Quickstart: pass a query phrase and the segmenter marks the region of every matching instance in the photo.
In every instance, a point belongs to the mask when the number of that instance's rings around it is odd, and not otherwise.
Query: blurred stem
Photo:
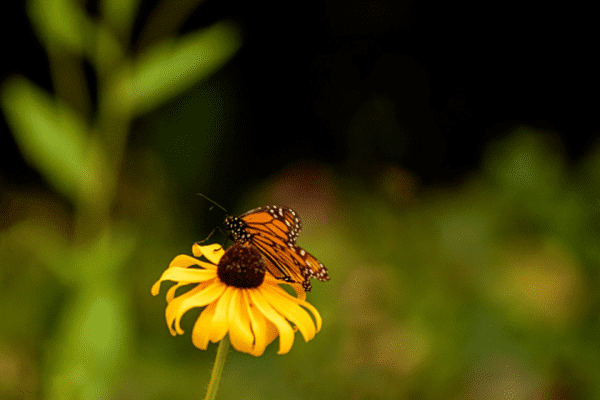
[[[89,190],[90,188],[84,186],[79,188],[78,198],[76,202],[75,230],[74,240],[77,245],[85,244],[96,241],[100,234],[110,229],[110,208],[113,200],[112,191],[108,188],[114,185],[112,182],[115,178],[106,161],[105,148],[97,136],[91,135],[88,139],[89,142],[87,147],[86,162],[93,178],[100,181],[96,191]]]
[[[108,66],[103,65],[104,58],[98,59],[97,84],[98,108],[95,126],[89,125],[85,157],[86,170],[90,174],[78,189],[78,194],[75,203],[76,210],[74,240],[77,245],[95,241],[100,234],[110,228],[111,223],[110,212],[113,204],[131,119],[131,106],[127,102],[128,96],[123,96],[123,87],[129,83],[129,69],[130,61],[112,45],[110,32],[104,32],[99,28],[93,32],[85,32],[91,39],[85,41],[86,49],[79,55],[51,42],[46,46],[50,63],[50,71],[57,97],[61,99],[89,122],[91,117],[91,101],[84,71],[82,54],[104,55],[111,53]]]
[[[216,396],[218,389],[223,370],[230,344],[230,340],[228,335],[225,335],[223,339],[219,343],[217,354],[210,381],[207,391],[206,395],[205,400],[214,400]]]
[[[139,51],[148,47],[160,40],[171,37],[176,33],[187,18],[197,7],[203,0],[182,0],[175,2],[168,0],[162,0],[155,8],[145,24],[141,35],[137,45],[137,50]]]
[[[128,96],[121,95],[125,89],[131,82],[129,60],[124,60],[115,71],[99,82],[99,94],[98,117],[97,127],[102,137],[107,149],[107,154],[109,165],[114,175],[113,184],[109,189],[114,192],[117,178],[119,174],[123,155],[125,151],[130,123],[132,116],[132,106],[128,100]]]
[[[99,181],[99,191],[94,193],[81,188],[78,204],[78,212],[76,224],[76,240],[81,243],[93,239],[110,226],[111,220],[110,211],[114,200],[123,157],[125,151],[130,123],[132,117],[130,104],[126,102],[127,96],[122,95],[123,89],[129,82],[130,61],[124,58],[115,63],[115,68],[106,73],[98,75],[98,115],[94,132],[90,137],[89,151],[87,158],[94,175]]]
[[[47,48],[51,76],[56,95],[81,115],[83,116],[85,120],[89,120],[91,105],[87,86],[83,69],[82,58],[78,55],[58,46],[50,44]]]

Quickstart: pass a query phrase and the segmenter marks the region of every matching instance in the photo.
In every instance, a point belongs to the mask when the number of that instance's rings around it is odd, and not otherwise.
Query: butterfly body
[[[265,258],[267,270],[276,278],[291,282],[301,283],[307,292],[311,289],[310,279],[314,278],[323,281],[329,280],[329,275],[327,270],[315,257],[296,245],[296,240],[302,228],[301,220],[295,211],[286,207],[274,205],[257,208],[249,211],[238,217],[229,216],[225,220],[225,224],[229,230],[233,241],[237,244],[249,243],[257,248]]]

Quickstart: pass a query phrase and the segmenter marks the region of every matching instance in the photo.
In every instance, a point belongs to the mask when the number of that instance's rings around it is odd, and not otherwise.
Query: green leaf
[[[237,51],[241,46],[241,34],[236,26],[230,22],[219,22],[204,30],[173,40],[163,41],[150,49],[139,57],[134,63],[130,85],[124,85],[121,92],[124,97],[123,102],[133,104],[136,113],[142,113],[156,107],[179,94],[198,82],[204,80],[225,64]],[[120,99],[114,99],[119,104]]]
[[[86,34],[93,31],[93,22],[88,18],[83,9],[71,0],[29,0],[27,9],[28,14],[41,40],[48,45],[50,44],[64,47],[80,54],[84,53],[86,40]]]
[[[96,44],[93,53],[91,53],[89,58],[95,67],[101,80],[117,66],[125,57],[125,52],[111,28],[108,24],[101,22],[97,24],[96,38],[95,36]]]
[[[125,37],[129,34],[133,25],[140,2],[139,0],[104,0],[100,2],[101,11],[105,21],[121,35]]]
[[[75,192],[79,185],[96,182],[85,163],[86,145],[86,126],[79,116],[64,104],[52,98],[45,92],[23,77],[17,77],[10,80],[2,87],[1,96],[2,106],[17,143],[24,157],[43,174],[56,189],[71,198],[75,198]]]

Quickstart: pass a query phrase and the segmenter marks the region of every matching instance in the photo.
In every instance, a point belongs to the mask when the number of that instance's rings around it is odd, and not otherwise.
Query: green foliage
[[[239,48],[240,42],[239,34],[230,22],[217,23],[203,31],[197,32],[175,40],[163,41],[137,58],[134,63],[131,82],[125,95],[131,99],[137,112],[146,112],[180,93],[197,82],[204,80],[225,64]]]
[[[336,174],[330,166],[305,165],[300,173],[276,173],[255,192],[256,201],[245,203],[246,209],[276,201],[297,208],[305,224],[298,242],[325,263],[333,279],[327,283],[316,282],[307,300],[323,315],[323,329],[309,344],[298,335],[291,353],[278,357],[274,343],[260,359],[234,352],[229,355],[218,398],[378,398],[600,398],[600,297],[597,290],[600,278],[600,199],[600,147],[591,147],[587,158],[575,165],[566,164],[558,138],[522,125],[488,148],[480,169],[452,188],[416,188],[414,176],[396,166],[374,173],[368,187]],[[190,311],[182,321],[186,334],[172,339],[164,325],[164,299],[150,296],[150,287],[176,254],[187,253],[199,237],[188,217],[197,203],[179,200],[171,182],[189,182],[189,192],[214,179],[210,168],[238,168],[223,144],[233,92],[222,79],[210,79],[240,47],[240,34],[233,23],[224,21],[188,35],[148,39],[134,56],[128,44],[139,2],[107,0],[100,3],[101,18],[92,20],[76,2],[31,0],[28,10],[50,60],[69,59],[75,66],[88,59],[97,73],[98,110],[85,109],[85,80],[76,79],[79,72],[56,69],[61,63],[51,62],[56,93],[49,94],[24,77],[12,77],[2,84],[1,104],[20,151],[58,193],[8,192],[0,233],[0,317],[0,398],[194,399],[203,396],[217,346],[203,352],[193,348],[189,334],[199,310]],[[403,126],[381,120],[374,140],[359,135],[379,111],[390,112],[395,106],[387,100],[369,103],[351,119],[348,152],[359,156],[391,144],[389,152],[404,150],[405,141],[396,135]],[[152,110],[161,112],[147,119],[137,144],[128,143],[132,119]],[[202,135],[181,131],[192,123]],[[205,85],[191,93],[189,89],[201,81]],[[208,233],[214,226],[199,222]],[[308,181],[319,190],[306,190]],[[178,95],[179,102],[164,106]]]
[[[3,89],[2,96],[2,104],[9,123],[12,127],[15,138],[25,157],[52,183],[57,190],[74,200],[79,187],[93,185],[95,180],[86,161],[86,153],[88,133],[84,120],[59,99],[54,99],[25,78],[18,77],[7,82]]]
[[[33,25],[41,39],[45,42],[46,46],[59,46],[75,53],[81,54],[85,52],[87,47],[91,45],[90,34],[95,28],[93,23],[78,4],[71,0],[53,0],[49,1],[39,0],[30,0],[28,3],[28,12]]]
[[[232,22],[217,22],[208,28],[179,37],[172,31],[150,42],[133,55],[129,40],[139,4],[135,1],[100,1],[101,18],[91,18],[78,2],[70,0],[29,0],[27,10],[35,30],[48,53],[55,93],[48,93],[26,78],[14,76],[3,82],[0,97],[3,110],[22,155],[72,207],[70,212],[50,211],[48,202],[33,195],[9,204],[25,210],[21,217],[7,222],[0,232],[0,251],[3,267],[0,276],[3,291],[2,304],[16,324],[5,324],[0,345],[35,343],[34,350],[42,355],[38,383],[33,391],[50,398],[119,398],[116,384],[131,361],[130,353],[133,328],[130,289],[120,284],[134,253],[139,250],[139,228],[132,218],[114,213],[115,207],[130,198],[118,192],[131,189],[121,176],[131,120],[165,103],[213,75],[230,59],[241,46],[241,34]],[[167,18],[183,17],[199,1],[159,8],[148,24],[161,22],[160,12],[175,12]],[[13,398],[23,393],[23,383],[18,373],[0,387],[0,396]],[[95,91],[88,88],[82,65],[85,59],[95,68],[97,87]],[[99,110],[90,110],[89,92],[97,92]],[[29,283],[25,289],[19,284],[10,289],[12,279]],[[34,203],[43,211],[41,215],[29,214]],[[144,296],[149,296],[150,281],[144,283]],[[17,299],[19,304],[12,308],[8,303]],[[151,26],[146,26],[147,32],[157,31]],[[177,6],[185,8],[184,12],[177,12]],[[183,21],[171,21],[175,27]]]

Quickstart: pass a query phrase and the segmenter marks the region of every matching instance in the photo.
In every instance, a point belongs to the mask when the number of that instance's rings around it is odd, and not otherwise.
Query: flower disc
[[[266,266],[264,259],[258,250],[253,246],[242,244],[235,244],[226,251],[218,263],[217,274],[220,280],[227,285],[239,288],[256,288],[262,284],[265,276]]]

